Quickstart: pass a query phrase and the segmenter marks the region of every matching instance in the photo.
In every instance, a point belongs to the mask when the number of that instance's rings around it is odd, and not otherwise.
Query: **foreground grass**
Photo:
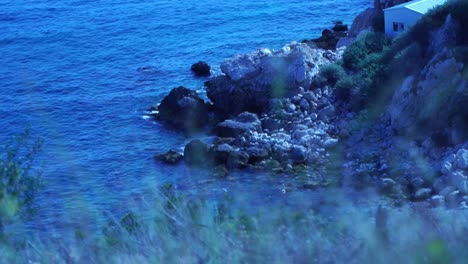
[[[335,210],[325,213],[316,208],[298,210],[287,206],[275,206],[254,211],[249,208],[248,201],[241,202],[231,198],[215,202],[185,198],[176,194],[170,187],[162,188],[159,199],[154,203],[147,203],[141,215],[130,213],[119,220],[113,219],[100,232],[88,232],[79,229],[64,231],[63,237],[51,238],[43,234],[27,235],[20,237],[16,234],[4,240],[0,249],[0,262],[5,263],[202,263],[340,263],[466,263],[468,256],[465,248],[468,243],[468,212],[463,210],[432,209],[423,204],[408,204],[401,207],[389,207],[385,209],[348,202],[339,195],[328,198],[336,201]]]

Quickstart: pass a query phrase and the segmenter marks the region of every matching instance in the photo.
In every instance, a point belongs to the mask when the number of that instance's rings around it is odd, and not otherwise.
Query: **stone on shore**
[[[245,112],[233,119],[226,120],[218,124],[215,128],[215,134],[220,137],[232,137],[234,138],[248,131],[257,131],[261,130],[261,122],[256,114]]]

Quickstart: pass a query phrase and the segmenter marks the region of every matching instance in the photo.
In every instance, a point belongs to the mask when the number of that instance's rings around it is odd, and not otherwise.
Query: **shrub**
[[[32,169],[34,155],[39,151],[41,144],[40,140],[33,143],[29,142],[29,128],[23,134],[16,138],[13,144],[6,145],[0,158],[0,234],[4,225],[8,223],[14,218],[19,215],[24,216],[28,216],[33,214],[32,204],[38,189],[41,185],[39,173],[35,173]]]
[[[363,40],[368,54],[378,52],[382,52],[383,48],[390,45],[392,40],[383,33],[378,33],[368,32],[363,38]]]
[[[344,70],[340,65],[336,64],[332,63],[334,64],[330,64],[323,66],[320,70],[320,77],[321,77],[326,80],[329,84],[334,85],[335,85],[337,81],[344,77],[346,74]]]
[[[346,48],[345,52],[343,54],[343,66],[346,68],[350,70],[357,70],[359,67],[363,58],[367,55],[367,51],[366,47],[362,41],[357,41]]]
[[[338,100],[346,101],[350,101],[349,100],[351,96],[351,92],[354,87],[356,87],[356,82],[354,78],[350,76],[344,76],[346,77],[342,78],[336,83],[335,88],[335,95]]]

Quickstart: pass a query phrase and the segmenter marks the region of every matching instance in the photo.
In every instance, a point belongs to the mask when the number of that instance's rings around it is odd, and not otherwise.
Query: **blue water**
[[[211,177],[183,166],[167,167],[153,161],[153,155],[184,144],[188,140],[179,133],[143,118],[145,110],[158,102],[174,87],[181,85],[203,91],[203,78],[194,78],[189,70],[191,64],[199,60],[208,61],[217,73],[222,59],[241,53],[249,52],[262,47],[279,48],[290,41],[316,37],[336,19],[351,23],[356,14],[371,5],[370,0],[343,0],[338,4],[332,0],[269,0],[257,1],[235,0],[226,1],[204,0],[169,1],[165,0],[101,0],[95,1],[73,0],[0,0],[0,142],[5,142],[14,135],[19,135],[29,123],[34,137],[44,138],[45,143],[37,159],[41,166],[45,187],[38,195],[39,217],[38,226],[57,226],[65,221],[94,221],[105,214],[117,214],[131,209],[135,200],[150,200],[157,185],[166,181],[176,181],[182,189],[208,193],[221,193],[238,188],[254,192],[261,192],[254,184],[250,184],[251,176],[238,176],[244,180],[224,182],[220,184],[200,184]],[[288,180],[283,179],[270,184],[271,179],[264,177],[265,185],[279,190]],[[151,67],[151,71],[138,71],[139,67]]]

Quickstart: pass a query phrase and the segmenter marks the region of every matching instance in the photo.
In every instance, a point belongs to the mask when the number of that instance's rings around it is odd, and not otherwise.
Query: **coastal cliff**
[[[468,202],[468,137],[467,56],[467,39],[462,29],[466,27],[466,2],[453,1],[430,12],[409,31],[393,40],[380,33],[375,10],[366,11],[358,17],[351,27],[351,39],[346,47],[329,50],[321,49],[309,42],[288,44],[278,51],[264,49],[227,59],[221,66],[222,73],[205,82],[209,101],[202,104],[198,95],[188,92],[180,97],[171,99],[172,92],[164,101],[174,101],[178,112],[187,113],[192,108],[209,110],[198,111],[189,118],[200,120],[191,130],[207,129],[214,139],[210,141],[195,139],[187,145],[184,152],[187,164],[212,168],[218,176],[226,176],[230,170],[250,168],[289,174],[304,169],[337,174],[333,181],[338,184],[346,183],[374,185],[383,193],[397,199],[430,200],[435,206],[446,204],[451,207],[466,206]],[[171,106],[160,104],[157,119],[171,123],[175,117],[161,115]],[[395,3],[379,3],[387,7]],[[191,162],[195,156],[198,162]]]

